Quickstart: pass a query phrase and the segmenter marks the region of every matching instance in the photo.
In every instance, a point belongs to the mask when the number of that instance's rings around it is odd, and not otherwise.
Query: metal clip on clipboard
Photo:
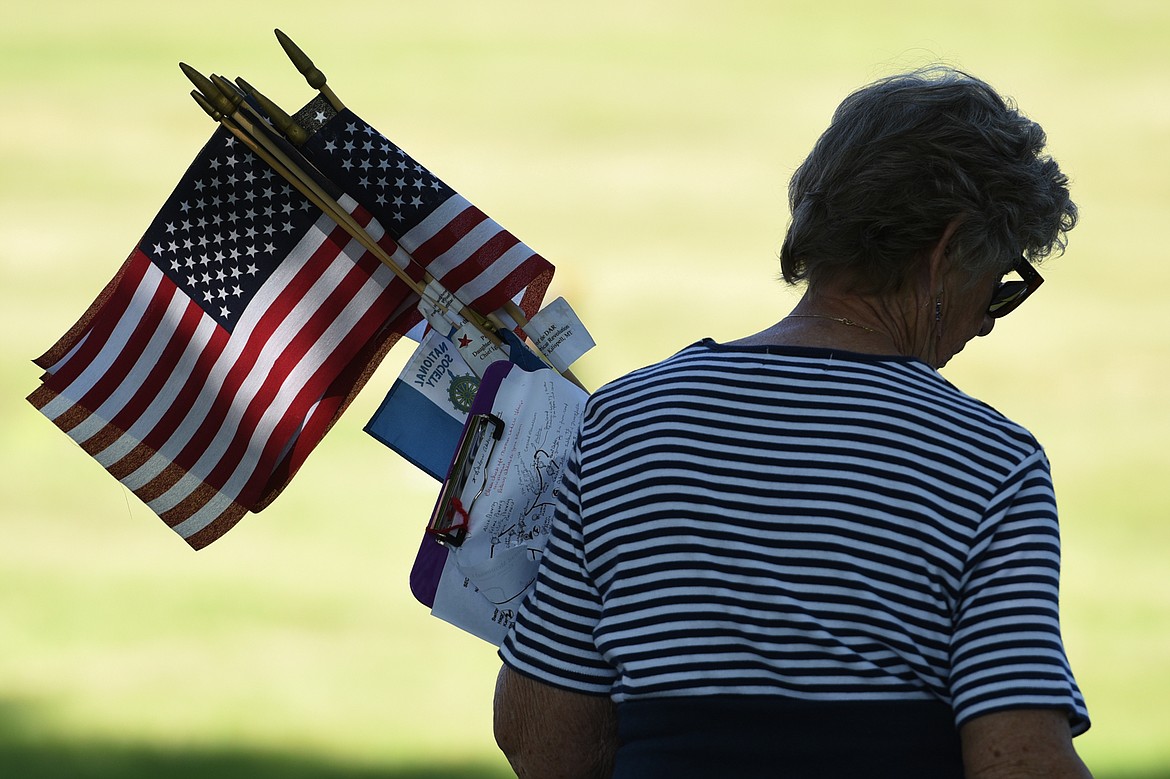
[[[471,506],[484,489],[488,464],[495,444],[503,434],[504,424],[502,420],[490,413],[471,415],[453,461],[449,477],[443,484],[435,509],[428,524],[427,532],[435,537],[440,544],[457,549],[463,542],[468,532]]]

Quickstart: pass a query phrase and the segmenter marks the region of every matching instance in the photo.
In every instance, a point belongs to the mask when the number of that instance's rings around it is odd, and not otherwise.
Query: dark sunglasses
[[[993,318],[1000,318],[1013,311],[1043,283],[1043,279],[1022,254],[1016,262],[1012,269],[1022,280],[1001,281],[992,297],[988,310],[988,315]]]

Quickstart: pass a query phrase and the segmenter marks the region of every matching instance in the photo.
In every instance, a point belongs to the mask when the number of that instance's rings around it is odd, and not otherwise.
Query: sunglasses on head
[[[988,310],[988,315],[993,318],[1000,318],[1013,311],[1043,283],[1043,279],[1022,254],[1009,273],[1013,272],[1019,275],[1020,280],[1001,280],[991,300]]]

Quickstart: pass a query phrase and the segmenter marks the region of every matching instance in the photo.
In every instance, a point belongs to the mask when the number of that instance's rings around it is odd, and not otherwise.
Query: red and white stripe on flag
[[[553,276],[553,265],[456,192],[398,240],[401,246],[448,290],[477,311],[495,311],[523,292],[520,307],[530,317],[538,310]]]
[[[483,314],[495,312],[519,296],[519,305],[529,317],[537,312],[555,270],[551,264],[362,119],[346,108],[337,114],[323,99],[317,98],[301,116],[316,129],[301,149],[321,171],[343,190],[362,202],[411,256],[460,301]]]

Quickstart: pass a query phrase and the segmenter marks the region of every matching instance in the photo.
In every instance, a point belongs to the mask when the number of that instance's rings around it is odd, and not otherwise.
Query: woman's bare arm
[[[960,732],[966,779],[1092,779],[1091,774],[1076,752],[1072,742],[1067,713],[1056,709],[1021,709],[990,714],[975,718],[964,725]]]
[[[498,675],[494,706],[494,727],[496,740],[520,779],[604,779],[610,775],[617,744],[616,707],[608,697],[570,692],[535,681],[504,666]]]

